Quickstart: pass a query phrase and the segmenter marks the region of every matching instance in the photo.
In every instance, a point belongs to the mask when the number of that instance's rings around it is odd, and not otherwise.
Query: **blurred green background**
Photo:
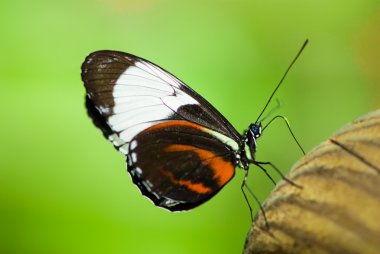
[[[306,38],[310,38],[310,43],[276,95],[284,104],[278,112],[288,117],[296,134],[306,150],[310,150],[344,124],[359,116],[379,107],[380,62],[380,1],[329,1],[325,0],[299,1],[255,1],[251,0],[229,1],[110,0],[80,1],[0,1],[0,93],[1,115],[0,206],[0,253],[240,253],[250,226],[249,211],[240,190],[243,171],[238,169],[235,178],[213,199],[192,211],[183,213],[171,213],[153,206],[132,183],[126,171],[124,158],[102,136],[87,117],[84,105],[84,89],[80,77],[80,66],[86,55],[95,50],[110,49],[125,51],[146,58],[172,72],[205,97],[223,113],[240,132],[256,119],[273,89]],[[272,125],[259,140],[257,160],[274,162],[284,173],[302,155],[283,124],[279,122]],[[263,202],[274,185],[257,168],[252,167],[248,183]]]

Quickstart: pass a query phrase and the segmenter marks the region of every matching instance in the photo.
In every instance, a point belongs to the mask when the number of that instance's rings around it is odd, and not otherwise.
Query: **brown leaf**
[[[297,188],[283,181],[279,183],[263,205],[269,224],[269,230],[265,225],[262,214],[258,214],[247,237],[244,253],[380,253],[380,109],[363,117],[344,127],[328,140],[318,146],[310,152],[291,169],[288,178],[304,188]]]

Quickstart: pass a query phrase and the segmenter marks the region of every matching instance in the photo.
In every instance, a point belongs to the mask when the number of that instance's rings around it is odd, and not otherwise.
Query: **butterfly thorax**
[[[249,165],[250,164],[254,161],[256,150],[256,140],[261,136],[262,132],[262,130],[261,123],[254,123],[249,126],[248,130],[244,133],[243,137],[243,141],[240,150],[240,164],[242,168],[247,169],[248,169]]]

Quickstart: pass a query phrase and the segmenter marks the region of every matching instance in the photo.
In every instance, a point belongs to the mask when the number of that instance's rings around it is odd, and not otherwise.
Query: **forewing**
[[[82,77],[87,93],[86,103],[88,111],[94,122],[103,132],[106,137],[123,153],[127,156],[129,143],[137,134],[154,125],[168,121],[179,120],[192,122],[204,127],[221,137],[223,141],[236,144],[241,137],[232,126],[220,113],[198,94],[178,79],[161,68],[148,61],[126,53],[114,51],[97,51],[87,57],[82,66]]]

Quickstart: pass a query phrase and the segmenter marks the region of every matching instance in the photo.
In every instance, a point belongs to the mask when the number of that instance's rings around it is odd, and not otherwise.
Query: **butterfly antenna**
[[[276,102],[277,102],[276,106],[274,107],[265,115],[264,116],[260,121],[262,122],[264,121],[269,117],[277,110],[282,106],[282,104],[278,98],[276,98]]]
[[[281,79],[280,81],[272,93],[267,102],[265,106],[261,112],[259,116],[255,122],[256,123],[258,123],[259,120],[262,115],[268,106],[272,99],[274,95],[278,89],[281,85],[283,81],[294,64],[299,57],[302,52],[306,46],[308,42],[308,40],[307,38],[299,51],[296,56],[288,67]]]
[[[274,120],[278,119],[282,119],[285,123],[290,133],[294,140],[297,144],[298,146],[301,150],[303,154],[303,155],[307,155],[306,154],[304,150],[294,134],[290,126],[290,124],[288,120],[285,116],[280,115],[276,115],[278,116],[273,117],[262,129],[263,132],[270,124],[274,122]]]

